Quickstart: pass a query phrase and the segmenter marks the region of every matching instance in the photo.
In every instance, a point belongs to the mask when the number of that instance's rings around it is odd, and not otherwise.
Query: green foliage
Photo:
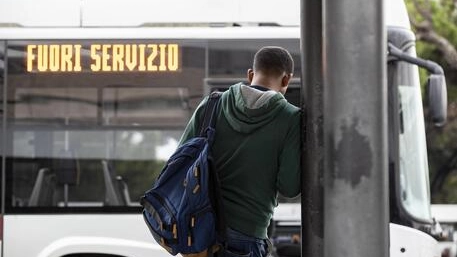
[[[452,99],[452,100],[454,103],[456,98],[457,100],[457,87],[453,86],[455,87],[448,87],[448,99]]]
[[[421,40],[420,30],[417,26],[431,21],[433,32],[447,39],[454,47],[457,46],[457,11],[456,4],[451,0],[405,0],[413,28],[416,33],[418,40],[416,45],[417,55],[422,58],[434,61],[442,66],[445,72],[447,82],[448,94],[448,122],[443,128],[437,128],[429,124],[427,125],[427,140],[431,179],[432,181],[439,168],[446,164],[452,156],[457,146],[457,70],[453,69],[446,61],[438,46]],[[453,167],[451,171],[440,191],[432,195],[432,202],[437,203],[457,203],[457,167]],[[428,74],[424,69],[420,69],[420,77],[422,84],[422,91],[425,92],[425,84]],[[429,12],[431,19],[427,20],[426,12]],[[426,97],[424,97],[425,110],[427,110],[426,101]]]
[[[455,45],[457,44],[457,31],[456,22],[455,7],[453,1],[446,0],[448,1],[430,1],[433,15],[433,26],[436,32],[450,41]]]
[[[449,203],[456,204],[457,202],[457,189],[456,191],[457,185],[457,175],[450,175],[452,176],[448,176],[446,182],[443,187],[439,194],[434,195],[432,199],[432,202],[437,203]]]
[[[432,1],[434,0],[406,0],[407,7],[411,20],[417,23],[420,23],[428,19],[423,15],[423,12],[430,12],[432,25],[435,32],[444,37],[450,41],[455,45],[457,42],[457,26],[456,28],[457,21],[456,10],[454,2],[450,0]],[[417,2],[417,9],[415,3],[413,2]]]
[[[437,58],[436,52],[434,48],[429,44],[424,43],[420,41],[419,40],[416,44],[416,50],[418,54],[418,56],[424,59],[427,59],[432,60]],[[428,79],[429,74],[427,70],[423,68],[419,68],[419,74],[420,78],[422,95],[426,97],[426,83]]]

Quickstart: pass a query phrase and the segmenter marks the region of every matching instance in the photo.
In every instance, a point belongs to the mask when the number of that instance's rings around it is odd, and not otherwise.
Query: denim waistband
[[[238,250],[244,249],[245,252],[250,250],[250,254],[236,255],[236,257],[265,257],[269,255],[272,251],[272,245],[269,239],[255,238],[257,237],[250,236],[236,230],[227,227],[227,243],[226,247],[232,248],[234,247]],[[226,251],[225,257],[235,257],[232,251],[228,255]]]
[[[252,242],[261,243],[266,243],[266,239],[262,239],[251,236],[249,236],[233,229],[229,228],[227,228],[227,237],[230,238],[235,239]]]

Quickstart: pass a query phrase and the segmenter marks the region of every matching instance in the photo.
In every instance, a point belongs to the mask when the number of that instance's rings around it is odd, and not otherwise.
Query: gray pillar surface
[[[301,53],[302,81],[301,100],[303,113],[302,120],[302,140],[304,141],[302,145],[302,193],[301,197],[302,203],[302,249],[301,256],[323,257],[323,186],[322,182],[323,174],[323,114],[322,69],[322,0],[301,0]]]
[[[383,257],[389,254],[389,244],[388,223],[389,219],[387,153],[387,97],[386,74],[386,36],[383,13],[384,0],[324,0],[323,11],[323,56],[324,106],[323,110],[324,122],[323,128],[324,140],[324,257],[344,256],[351,257]]]

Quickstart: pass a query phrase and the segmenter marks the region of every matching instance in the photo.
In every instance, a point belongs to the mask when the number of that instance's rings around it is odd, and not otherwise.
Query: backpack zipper
[[[172,228],[171,232],[172,232],[174,238],[177,239],[178,235],[177,230],[177,226],[176,219],[173,213],[168,205],[164,199],[157,193],[153,191],[151,193],[153,197],[161,203],[164,207],[167,212],[172,218],[172,225],[171,223]],[[162,225],[163,226],[163,222]],[[163,227],[161,228],[163,229]]]
[[[192,189],[193,194],[195,194],[199,191],[200,187],[200,183],[201,183],[200,179],[200,175],[201,171],[200,172],[200,167],[199,165],[195,165],[195,166],[193,170],[193,174],[197,181],[197,183],[193,190]]]

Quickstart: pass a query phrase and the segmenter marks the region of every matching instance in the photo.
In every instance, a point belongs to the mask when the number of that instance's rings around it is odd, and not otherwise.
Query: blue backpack
[[[213,166],[210,149],[215,133],[215,122],[217,115],[220,92],[214,92],[209,95],[205,110],[200,135],[189,140],[179,147],[169,159],[152,187],[145,193],[140,202],[143,207],[143,217],[152,235],[157,242],[172,255],[201,253],[207,250],[210,254],[218,249],[220,244],[224,237],[225,231],[221,204],[219,186],[219,180]]]

